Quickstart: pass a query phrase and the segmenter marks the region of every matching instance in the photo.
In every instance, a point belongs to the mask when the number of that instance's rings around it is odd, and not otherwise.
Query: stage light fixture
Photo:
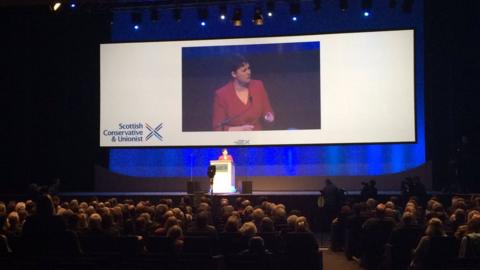
[[[227,6],[224,4],[223,4],[219,6],[219,17],[222,21],[226,19],[227,13]]]
[[[254,13],[253,20],[252,20],[255,25],[263,25],[264,23],[264,21],[262,13],[261,8],[257,6],[258,7],[255,7]]]
[[[341,11],[345,11],[348,10],[349,3],[348,0],[340,0],[340,7]]]
[[[319,11],[321,8],[322,1],[320,0],[314,0],[314,9],[315,11]]]
[[[150,19],[152,23],[154,23],[158,22],[159,18],[159,13],[157,9],[153,8],[151,8],[150,11]]]
[[[361,7],[362,13],[364,17],[369,17],[371,15],[372,7],[372,0],[362,0],[361,3]]]
[[[397,1],[395,0],[389,0],[389,7],[391,8],[395,8],[397,3]]]
[[[300,2],[298,1],[292,1],[290,4],[290,13],[292,21],[297,21],[300,13]]]
[[[234,26],[238,27],[242,26],[242,13],[241,8],[236,8],[234,11],[233,17],[232,18],[232,22]]]
[[[62,1],[55,0],[57,1],[51,1],[49,6],[52,11],[55,12],[59,12],[62,7]]]
[[[410,13],[412,11],[413,5],[414,0],[404,0],[403,5],[402,3],[402,8],[403,12],[408,13]]]
[[[208,8],[206,7],[199,7],[198,9],[197,7],[197,12],[198,18],[200,22],[201,26],[206,26],[206,23],[208,19]]]
[[[176,8],[174,8],[172,12],[173,19],[177,22],[180,22],[182,18],[182,12],[180,8],[178,7]]]
[[[271,0],[269,1],[267,1],[266,6],[267,15],[268,17],[272,17],[274,13],[275,7],[275,2]]]
[[[139,30],[140,29],[140,25],[142,22],[142,14],[138,11],[135,11],[131,12],[131,21],[133,25],[133,29],[135,30]]]
[[[77,2],[75,1],[70,1],[69,6],[71,9],[75,9],[77,6]]]

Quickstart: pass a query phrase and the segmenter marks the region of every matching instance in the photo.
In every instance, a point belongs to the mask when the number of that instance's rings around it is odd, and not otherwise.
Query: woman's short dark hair
[[[239,54],[234,54],[229,60],[229,68],[231,72],[234,72],[249,62],[244,56]]]

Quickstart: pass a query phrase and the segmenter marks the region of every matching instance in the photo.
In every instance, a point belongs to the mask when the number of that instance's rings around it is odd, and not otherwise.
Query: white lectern
[[[226,160],[210,160],[210,165],[216,166],[216,173],[213,180],[213,193],[232,193],[236,192],[235,185],[235,167],[232,161]]]

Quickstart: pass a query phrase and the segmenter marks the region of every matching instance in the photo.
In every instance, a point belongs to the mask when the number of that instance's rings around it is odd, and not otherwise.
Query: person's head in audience
[[[9,213],[15,210],[16,202],[16,201],[11,200],[7,203],[6,208],[6,212]]]
[[[340,210],[339,217],[344,218],[345,218],[351,214],[351,207],[348,205],[343,205]]]
[[[201,204],[202,203],[206,203],[209,207],[212,205],[212,202],[210,198],[206,196],[202,196],[200,199]]]
[[[210,211],[210,206],[209,204],[205,202],[201,202],[198,206],[197,209],[197,213],[204,211]]]
[[[451,222],[455,222],[457,224],[462,224],[466,223],[466,212],[465,210],[461,208],[456,208],[450,219]]]
[[[96,213],[96,211],[94,207],[93,206],[89,206],[87,207],[89,208],[85,209],[85,213],[89,216],[95,213]]]
[[[113,207],[111,211],[111,212],[113,219],[113,223],[118,226],[123,224],[123,213],[121,207],[117,205],[118,206]]]
[[[198,212],[195,222],[197,228],[206,228],[208,224],[209,217],[209,213],[207,211],[203,211],[199,213]]]
[[[238,211],[238,209],[242,209],[242,203],[243,199],[242,197],[238,197],[235,199],[234,206]]]
[[[100,215],[96,213],[94,213],[90,215],[88,221],[88,227],[90,231],[101,231],[102,229],[102,219]]]
[[[467,226],[467,232],[470,233],[480,233],[480,215],[475,215],[468,221]]]
[[[84,231],[88,229],[88,215],[84,213],[79,213],[78,216],[79,219],[78,224],[79,230]]]
[[[374,211],[375,210],[377,205],[377,201],[374,199],[373,198],[369,198],[368,200],[367,198],[366,205],[367,203],[367,207],[370,211]]]
[[[112,230],[114,226],[114,222],[113,215],[110,213],[108,213],[102,216],[102,228],[107,231],[108,231]]]
[[[160,224],[163,224],[165,220],[164,217],[165,213],[169,210],[168,206],[165,204],[157,204],[155,208],[154,220]]]
[[[465,223],[465,225],[462,225],[458,226],[457,230],[455,231],[454,235],[456,239],[461,240],[468,232],[468,227]]]
[[[34,213],[36,205],[35,204],[32,200],[27,200],[26,203],[26,209],[25,209],[26,211],[28,216],[32,215]]]
[[[443,227],[443,222],[439,219],[434,217],[429,220],[428,223],[425,233],[426,235],[431,237],[446,236],[445,231]]]
[[[263,232],[274,232],[275,230],[274,223],[272,219],[268,217],[263,217],[260,224],[260,231]]]
[[[468,222],[475,216],[480,215],[480,211],[476,210],[470,210],[472,211],[468,212],[467,218],[467,222]]]
[[[55,214],[55,210],[54,205],[52,199],[49,194],[45,194],[40,196],[39,196],[36,203],[36,214],[40,216],[50,216]]]
[[[233,215],[228,217],[225,224],[224,229],[225,232],[238,232],[240,225],[240,221],[239,217]]]
[[[226,205],[222,207],[222,217],[224,220],[228,218],[232,213],[234,210],[234,209],[232,205]]]
[[[173,216],[171,216],[167,218],[163,227],[166,230],[164,231],[168,231],[169,228],[175,225],[179,225],[179,221]]]
[[[185,220],[185,216],[183,212],[180,208],[173,208],[172,211],[173,212],[175,217],[180,221],[183,222]]]
[[[263,237],[258,236],[254,236],[250,238],[248,242],[249,252],[255,254],[263,254],[267,251],[266,250]]]
[[[417,210],[416,209],[414,206],[407,206],[406,208],[405,206],[404,212],[408,212],[414,214],[412,215],[416,215]]]
[[[5,203],[1,201],[0,202],[0,215],[5,215],[7,214],[6,207]]]
[[[257,234],[257,229],[256,225],[252,222],[246,222],[240,227],[239,231],[243,237],[249,238]]]
[[[264,211],[260,208],[257,208],[253,210],[252,215],[253,222],[257,225],[261,225],[260,224],[262,220],[265,216],[265,215]]]
[[[183,238],[183,232],[182,228],[178,225],[173,225],[173,226],[169,228],[166,234],[167,237],[175,240]]]
[[[250,205],[249,205],[245,207],[243,211],[243,215],[246,219],[247,220],[251,220],[252,218],[253,210],[254,210],[252,206]]]
[[[298,220],[298,216],[296,215],[291,215],[289,216],[288,216],[287,220],[287,224],[289,228],[293,230],[294,228],[295,230],[296,222],[297,218]]]
[[[284,208],[277,205],[274,209],[272,213],[272,220],[273,220],[275,224],[285,224],[286,222],[287,214]]]
[[[223,206],[229,205],[229,201],[228,198],[224,197],[223,196],[220,200],[220,207],[225,207]]]
[[[246,199],[242,201],[241,204],[241,209],[245,209],[247,206],[251,206],[251,204],[250,200]]]
[[[306,218],[307,217],[301,216],[297,218],[295,224],[295,232],[310,232],[310,227]]]
[[[20,218],[17,212],[15,211],[13,211],[9,213],[7,217],[8,231],[12,233],[16,233],[20,231],[21,227],[20,220]]]
[[[404,212],[404,214],[402,216],[402,223],[405,225],[410,226],[408,225],[413,225],[417,224],[417,220],[415,215],[413,213],[409,212]]]
[[[82,209],[86,210],[89,206],[87,202],[82,202],[79,204],[79,208]]]
[[[386,209],[385,204],[381,203],[380,203],[376,206],[375,211],[375,213],[378,218],[382,218],[385,217],[386,213]]]
[[[138,234],[145,236],[147,231],[147,222],[145,217],[143,216],[138,216],[135,220],[135,229]]]
[[[178,225],[174,225],[167,230],[166,236],[174,241],[174,244],[175,250],[180,251],[183,247],[184,242],[183,239],[183,232],[182,228]]]

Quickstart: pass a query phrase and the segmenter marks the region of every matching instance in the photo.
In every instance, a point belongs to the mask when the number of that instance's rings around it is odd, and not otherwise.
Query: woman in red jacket
[[[272,123],[275,119],[273,110],[271,107],[270,102],[262,81],[251,79],[251,71],[249,62],[241,56],[236,56],[232,62],[231,72],[232,80],[222,87],[216,90],[213,108],[213,114],[212,125],[214,131],[240,131],[263,130],[263,123]]]

